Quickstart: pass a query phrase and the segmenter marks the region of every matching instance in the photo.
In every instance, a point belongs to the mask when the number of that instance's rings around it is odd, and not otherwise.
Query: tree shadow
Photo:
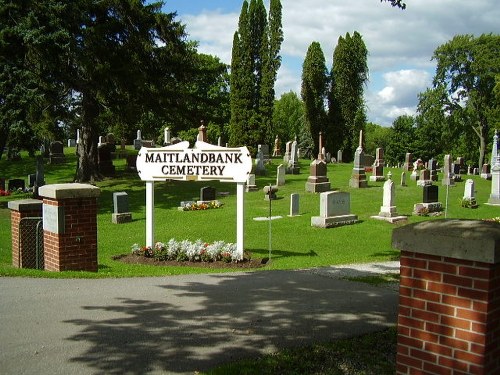
[[[95,372],[110,374],[144,374],[155,372],[181,373],[207,370],[219,364],[243,358],[249,358],[285,347],[294,347],[377,330],[396,323],[397,293],[383,289],[346,281],[322,277],[306,271],[270,271],[235,274],[220,274],[152,279],[145,294],[149,298],[134,298],[139,294],[132,292],[130,298],[118,298],[112,302],[83,307],[86,315],[94,318],[68,320],[64,323],[79,326],[80,332],[66,339],[81,344],[77,347],[86,348],[81,354],[73,356],[71,361],[85,366]]]

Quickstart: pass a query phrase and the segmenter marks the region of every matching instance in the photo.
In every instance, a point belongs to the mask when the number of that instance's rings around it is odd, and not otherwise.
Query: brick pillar
[[[100,193],[99,188],[84,184],[72,183],[68,184],[61,184],[45,185],[39,189],[39,194],[43,199],[44,253],[45,269],[51,271],[60,271],[75,270],[96,272],[98,268],[97,261],[97,198]]]
[[[398,326],[397,361],[397,374],[476,374],[487,375],[500,374],[500,225],[492,222],[460,220],[436,220],[404,226],[393,230],[393,247],[401,250],[401,272]]]
[[[11,226],[12,248],[12,265],[19,268],[23,268],[23,262],[26,263],[26,256],[28,256],[30,250],[35,251],[32,249],[25,249],[24,241],[19,241],[19,230],[21,219],[28,217],[42,217],[42,201],[34,199],[26,199],[23,200],[8,201],[8,207],[11,211]]]

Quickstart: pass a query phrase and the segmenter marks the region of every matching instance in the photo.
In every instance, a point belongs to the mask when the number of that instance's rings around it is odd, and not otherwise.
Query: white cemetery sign
[[[201,181],[218,180],[222,182],[232,182],[237,184],[237,249],[239,257],[243,257],[244,238],[243,234],[244,220],[244,196],[245,184],[252,168],[252,159],[246,147],[230,148],[221,147],[198,141],[192,149],[189,148],[189,142],[185,141],[173,145],[160,148],[141,148],[137,157],[136,167],[140,178],[146,182],[146,246],[154,246],[154,181],[163,181],[170,179],[189,181]]]

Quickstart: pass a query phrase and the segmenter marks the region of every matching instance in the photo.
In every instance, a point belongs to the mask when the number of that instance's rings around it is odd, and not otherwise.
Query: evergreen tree
[[[345,160],[351,159],[358,144],[359,131],[364,128],[365,108],[363,94],[365,85],[368,79],[367,49],[360,35],[356,30],[352,36],[348,33],[343,37],[339,37],[338,42],[333,54],[333,63],[330,75],[330,87],[328,95],[329,109],[329,130],[326,135],[328,144],[335,149],[343,148]]]
[[[301,96],[304,103],[305,115],[305,121],[307,124],[312,138],[314,142],[314,146],[313,155],[318,153],[319,132],[324,130],[326,115],[325,104],[327,93],[327,69],[325,63],[325,58],[319,42],[312,42],[307,51],[303,65],[301,91]]]
[[[233,39],[233,44],[231,68],[231,108],[230,141],[231,145],[247,145],[251,147],[259,143],[270,142],[272,135],[272,113],[274,101],[274,86],[280,61],[279,52],[283,37],[281,23],[281,5],[279,0],[271,1],[269,19],[262,0],[251,0],[250,4],[245,0],[242,6],[237,31]]]

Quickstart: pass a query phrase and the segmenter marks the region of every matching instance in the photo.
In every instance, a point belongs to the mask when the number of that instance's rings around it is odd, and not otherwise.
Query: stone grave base
[[[492,176],[491,177],[491,173],[482,173],[481,172],[480,177],[487,180],[491,180]]]
[[[500,197],[493,197],[489,196],[491,197],[489,198],[487,203],[485,204],[489,205],[493,205],[496,206],[500,205]]]
[[[300,167],[296,166],[290,166],[292,167],[287,167],[285,170],[285,174],[300,174]]]
[[[316,183],[312,182],[306,182],[305,186],[305,190],[308,192],[316,193],[330,191],[331,187],[330,182],[320,182]]]
[[[351,215],[344,215],[328,217],[320,217],[322,216],[311,217],[311,226],[315,227],[324,228],[336,227],[337,226],[353,224],[359,221],[357,215],[349,214]]]
[[[127,222],[131,222],[132,220],[132,214],[130,213],[113,213],[112,216],[112,223],[117,224],[125,223]]]
[[[417,182],[417,186],[424,187],[422,186],[432,185],[432,180],[418,180]]]
[[[268,217],[256,217],[252,219],[255,221],[264,221],[275,220],[283,218],[283,216],[270,216],[272,217],[266,216]]]
[[[385,176],[373,176],[373,175],[369,177],[369,181],[375,182],[380,181],[384,181],[386,180]]]
[[[366,188],[367,186],[366,175],[362,174],[353,174],[350,180],[349,185],[350,187],[355,188]]]
[[[429,213],[435,212],[439,212],[443,210],[443,206],[442,203],[438,202],[433,202],[429,203],[418,203],[414,205],[414,209],[413,212],[419,212],[422,208],[426,208],[427,209]]]
[[[246,192],[250,192],[259,190],[260,189],[256,186],[258,185],[246,185]]]
[[[375,216],[371,216],[373,219],[386,221],[392,223],[390,224],[401,222],[405,222],[409,219],[405,216],[386,216],[382,215],[385,214],[381,212],[379,215]]]
[[[61,154],[62,155],[51,155],[49,158],[49,163],[52,164],[62,164],[66,162],[66,160],[65,155]]]

